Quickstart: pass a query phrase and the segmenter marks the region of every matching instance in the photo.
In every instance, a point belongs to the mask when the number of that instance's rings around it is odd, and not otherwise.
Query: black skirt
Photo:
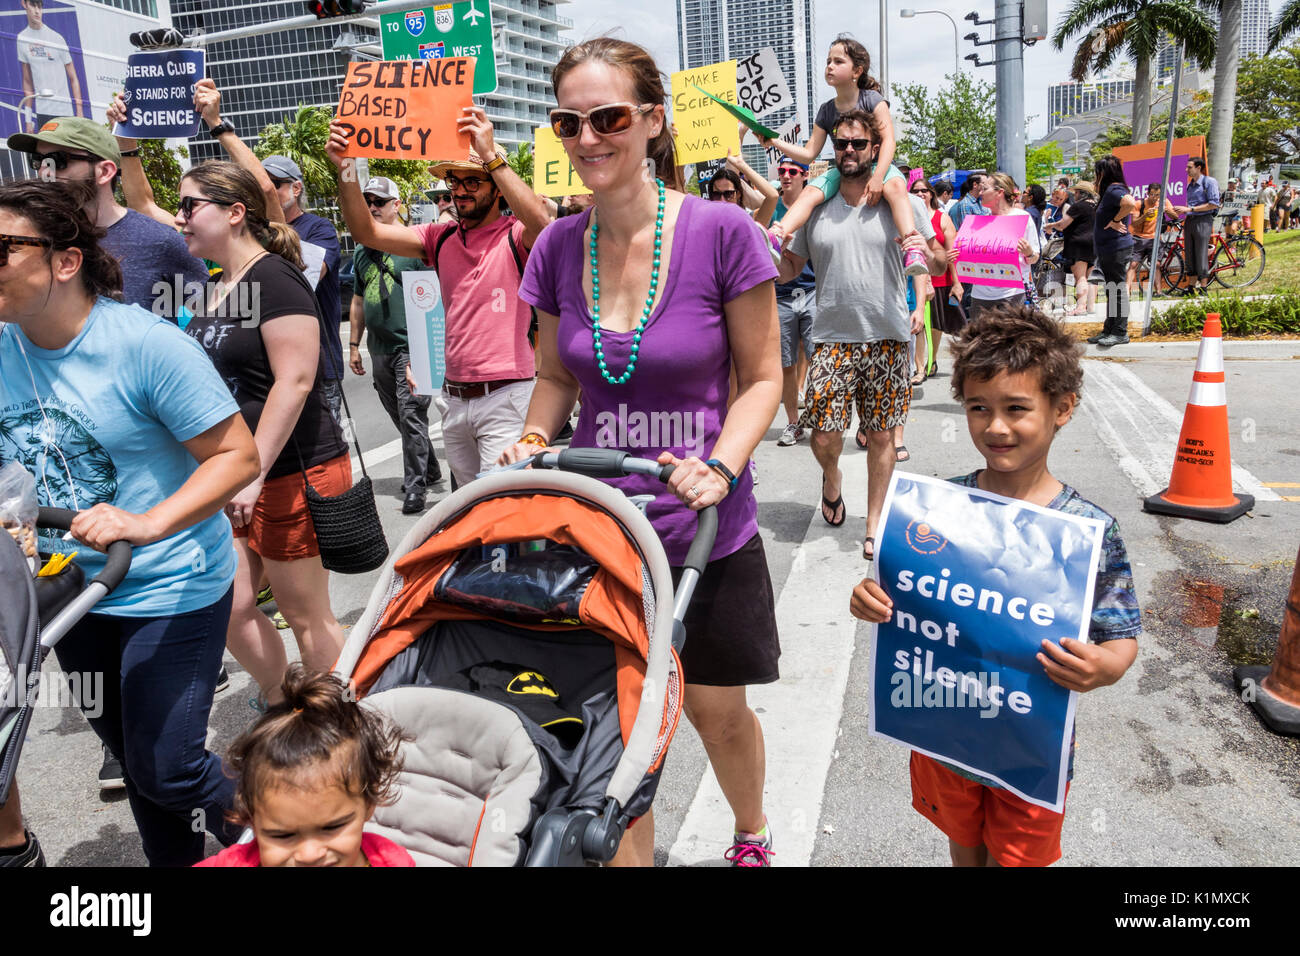
[[[775,617],[774,596],[761,535],[756,533],[740,549],[705,566],[685,618],[686,638],[681,656],[686,683],[714,686],[741,686],[775,682],[779,677],[778,663],[780,649]],[[682,568],[672,568],[674,584],[679,583]]]
[[[931,327],[945,334],[957,334],[963,329],[965,322],[963,311],[958,303],[950,301],[951,286],[946,287],[934,287],[935,296],[931,303]]]

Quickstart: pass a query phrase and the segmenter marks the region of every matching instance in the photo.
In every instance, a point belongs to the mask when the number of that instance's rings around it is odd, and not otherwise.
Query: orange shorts
[[[261,557],[276,561],[289,561],[318,556],[320,552],[307,503],[303,474],[299,471],[267,481],[256,503],[250,525],[232,530],[235,538],[249,538],[249,548]],[[341,494],[353,486],[349,455],[345,454],[306,469],[312,485],[320,495],[327,497]]]
[[[957,774],[933,759],[914,751],[911,755],[910,770],[914,808],[933,823],[954,842],[963,847],[985,846],[996,861],[1003,866],[1048,866],[1061,858],[1060,838],[1064,815],[1032,804],[1005,789],[987,786]]]

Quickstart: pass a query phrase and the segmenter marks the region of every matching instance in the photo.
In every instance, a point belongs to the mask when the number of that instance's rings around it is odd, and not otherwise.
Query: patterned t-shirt
[[[1100,520],[1104,527],[1101,555],[1095,580],[1089,637],[1090,643],[1098,644],[1117,639],[1135,639],[1141,632],[1140,612],[1128,557],[1116,520],[1103,509],[1079,495],[1075,489],[1063,483],[1062,489],[1047,507],[1066,513]],[[994,788],[1001,786],[986,778],[941,761],[945,767],[966,778]],[[977,489],[980,470],[967,475],[949,479],[952,483]],[[1072,780],[1075,743],[1075,734],[1072,726],[1068,778]]]

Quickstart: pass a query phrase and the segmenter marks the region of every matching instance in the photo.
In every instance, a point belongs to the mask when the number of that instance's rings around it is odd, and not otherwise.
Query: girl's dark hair
[[[236,824],[249,825],[259,796],[278,782],[305,789],[338,782],[353,796],[363,796],[375,805],[388,805],[396,800],[396,780],[401,768],[401,733],[377,711],[359,704],[347,685],[334,674],[308,671],[298,662],[289,667],[281,686],[286,700],[273,706],[231,745],[226,762],[238,779],[231,818]]]
[[[1041,211],[1045,211],[1047,196],[1046,191],[1042,185],[1034,183],[1028,186],[1022,195],[1026,195],[1030,204]]]
[[[51,239],[52,246],[45,251],[46,259],[55,250],[79,249],[83,258],[79,274],[84,289],[90,296],[102,296],[122,301],[123,276],[117,259],[100,245],[106,231],[92,224],[85,210],[96,201],[96,189],[93,183],[71,182],[49,182],[33,179],[0,186],[0,207],[31,222],[37,237]]]
[[[266,198],[255,176],[233,162],[209,160],[192,167],[182,178],[182,182],[188,179],[194,180],[201,188],[206,198],[230,205],[237,203],[243,205],[246,211],[245,222],[248,229],[264,248],[281,256],[299,269],[304,268],[299,237],[293,228],[285,223],[268,221]]]
[[[1127,189],[1127,185],[1124,175],[1121,161],[1113,153],[1097,160],[1094,165],[1094,178],[1096,191],[1100,195],[1104,195],[1109,186],[1115,183],[1119,183]]]
[[[1083,376],[1080,361],[1084,348],[1062,324],[1034,307],[1026,305],[1001,304],[984,309],[965,326],[959,335],[949,340],[954,357],[952,376],[952,393],[960,402],[964,397],[964,385],[968,379],[991,379],[1001,372],[1016,373],[1034,371],[1038,373],[1041,387],[1053,400],[1067,394],[1079,394]]]
[[[712,193],[712,185],[720,180],[725,180],[732,183],[743,203],[743,198],[744,194],[740,175],[734,170],[730,168],[722,168],[717,170],[709,183],[710,196]]]
[[[860,67],[862,71],[857,78],[857,85],[860,90],[872,90],[879,91],[880,87],[878,82],[870,74],[871,62],[869,53],[863,44],[846,34],[841,34],[832,41],[831,46],[840,45],[855,67]]]
[[[552,93],[558,98],[558,89],[567,73],[580,64],[591,60],[600,61],[621,70],[631,78],[634,86],[634,101],[639,104],[665,105],[667,101],[665,90],[665,78],[648,52],[638,45],[611,37],[598,37],[569,48],[551,71]],[[656,176],[670,188],[682,190],[683,184],[677,163],[670,122],[665,114],[661,131],[647,146],[647,157],[654,162]]]

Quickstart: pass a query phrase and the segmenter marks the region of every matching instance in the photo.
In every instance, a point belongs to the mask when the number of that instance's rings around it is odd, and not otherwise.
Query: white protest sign
[[[324,247],[307,241],[300,241],[301,257],[304,263],[303,272],[313,290],[315,290],[321,277],[321,271],[325,263],[327,251]]]
[[[797,143],[802,132],[802,125],[797,122],[796,118],[792,117],[779,127],[777,139]],[[785,154],[777,147],[769,146],[764,149],[768,163],[768,170],[767,175],[770,180],[778,180],[778,166]]]
[[[434,395],[440,391],[445,377],[445,313],[437,273],[433,271],[407,271],[401,273],[407,326],[410,367],[416,385],[414,395]]]
[[[751,110],[757,118],[782,109],[793,104],[794,100],[786,83],[774,50],[767,47],[737,61],[737,104]]]

